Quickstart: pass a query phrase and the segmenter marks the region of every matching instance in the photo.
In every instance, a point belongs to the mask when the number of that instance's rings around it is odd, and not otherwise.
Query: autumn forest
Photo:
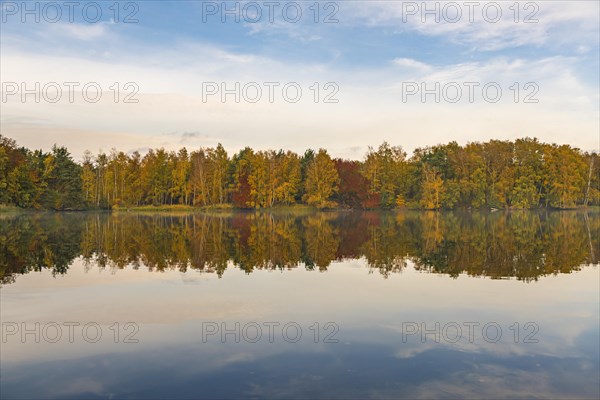
[[[300,155],[289,151],[256,151],[248,147],[230,156],[221,144],[213,148],[202,148],[191,151],[183,148],[176,152],[159,149],[149,150],[144,156],[138,152],[127,153],[114,149],[108,153],[85,153],[81,163],[75,162],[66,148],[55,146],[50,152],[34,151],[18,146],[14,140],[0,135],[0,204],[26,208],[64,210],[103,209],[127,207],[178,205],[210,208],[224,206],[245,209],[255,209],[302,204],[316,208],[382,209],[405,208],[420,209],[499,208],[573,208],[579,206],[600,205],[600,158],[597,152],[584,152],[568,145],[546,144],[530,138],[507,141],[492,140],[484,143],[474,142],[461,147],[457,142],[416,149],[410,157],[401,147],[384,143],[377,148],[370,148],[362,161],[355,161],[332,158],[325,149],[309,150]]]

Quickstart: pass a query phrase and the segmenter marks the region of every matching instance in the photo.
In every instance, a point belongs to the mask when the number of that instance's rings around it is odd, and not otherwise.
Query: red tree
[[[339,159],[335,159],[334,162],[340,178],[339,189],[335,199],[341,206],[355,209],[378,207],[379,203],[379,196],[369,194],[369,182],[360,172],[360,163],[357,161],[351,161]]]

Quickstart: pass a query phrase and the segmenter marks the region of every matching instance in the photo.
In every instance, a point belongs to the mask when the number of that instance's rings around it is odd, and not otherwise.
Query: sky
[[[231,154],[247,146],[257,149],[282,149],[303,152],[308,148],[326,148],[333,156],[361,160],[368,148],[387,141],[408,151],[451,141],[466,142],[535,137],[545,142],[569,144],[587,151],[600,150],[599,57],[599,1],[424,1],[304,1],[210,2],[194,1],[18,2],[2,0],[0,34],[1,134],[16,140],[19,145],[47,151],[54,144],[68,147],[75,158],[80,160],[84,151],[142,151],[161,146],[172,151],[185,146],[191,150],[221,143]]]

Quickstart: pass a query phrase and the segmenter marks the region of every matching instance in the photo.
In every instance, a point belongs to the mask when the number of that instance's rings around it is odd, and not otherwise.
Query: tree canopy
[[[484,143],[472,143],[462,146],[455,142],[416,149],[410,157],[401,147],[383,143],[377,149],[370,148],[362,161],[352,161],[332,158],[325,149],[307,151],[302,155],[287,151],[255,151],[248,147],[230,156],[222,145],[188,151],[185,147],[176,152],[153,148],[143,155],[138,152],[126,153],[113,149],[107,154],[86,152],[81,163],[75,163],[66,148],[54,146],[50,152],[33,151],[17,146],[14,140],[0,136],[0,203],[26,208],[65,210],[121,206],[170,205],[208,206],[230,204],[237,208],[266,208],[280,205],[305,204],[319,208],[346,208],[363,209],[407,207],[433,210],[463,208],[538,208],[545,207],[566,208],[600,204],[600,160],[597,152],[584,152],[568,145],[546,144],[530,138],[507,141],[492,140]]]

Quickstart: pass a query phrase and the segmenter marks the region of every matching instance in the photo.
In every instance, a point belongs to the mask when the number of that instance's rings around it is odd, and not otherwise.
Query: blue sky
[[[210,146],[220,142],[232,152],[249,145],[259,149],[280,148],[302,151],[306,148],[324,147],[337,156],[360,159],[368,147],[386,140],[408,149],[450,141],[465,142],[533,136],[549,142],[569,143],[589,151],[599,147],[599,3],[595,1],[552,1],[518,2],[519,22],[514,22],[514,2],[478,2],[470,21],[466,2],[428,2],[427,7],[439,6],[439,23],[429,14],[423,22],[423,2],[381,1],[318,2],[320,22],[314,23],[314,2],[277,2],[272,23],[268,18],[268,5],[264,2],[237,2],[239,9],[259,7],[263,14],[256,24],[228,15],[225,24],[221,20],[222,2],[176,1],[100,2],[77,2],[71,22],[64,2],[27,2],[27,7],[40,9],[40,23],[30,13],[22,23],[24,2],[2,1],[0,68],[2,81],[30,87],[51,82],[96,82],[103,90],[102,100],[91,105],[76,94],[75,101],[35,102],[32,96],[23,101],[19,93],[3,96],[1,116],[2,133],[32,148],[48,148],[54,143],[67,145],[78,158],[86,148],[94,152],[114,147],[129,151],[161,146],[168,148]],[[302,89],[302,100],[291,105],[278,95],[273,102],[265,101],[236,103],[231,95],[224,103],[217,94],[204,103],[201,96],[207,81],[232,87],[250,82],[296,82]],[[475,101],[435,102],[432,95],[421,102],[420,93],[403,102],[406,82],[439,86],[477,82]],[[111,101],[113,94],[109,88],[114,84],[136,83],[138,104]],[[336,104],[314,103],[310,87],[317,81],[323,97],[328,81],[337,85]],[[485,101],[479,88],[493,81],[503,92],[497,104]],[[302,17],[295,24],[283,18],[281,9],[288,7],[292,18],[297,3],[302,7]],[[535,83],[537,103],[523,104],[526,83]],[[101,4],[102,16],[96,23],[83,18],[83,8],[93,14],[95,4]],[[443,14],[443,8],[452,11],[457,8],[464,14],[451,24],[454,14]],[[62,6],[62,15],[55,23],[46,20],[55,18],[55,4]],[[502,17],[492,24],[496,4],[502,8]],[[335,23],[323,23],[324,17],[335,10]],[[514,103],[514,82],[519,86],[519,103]],[[531,13],[538,23],[523,23],[524,17]],[[124,23],[123,18],[131,12],[136,23]],[[228,1],[227,8],[233,9],[236,3]]]

